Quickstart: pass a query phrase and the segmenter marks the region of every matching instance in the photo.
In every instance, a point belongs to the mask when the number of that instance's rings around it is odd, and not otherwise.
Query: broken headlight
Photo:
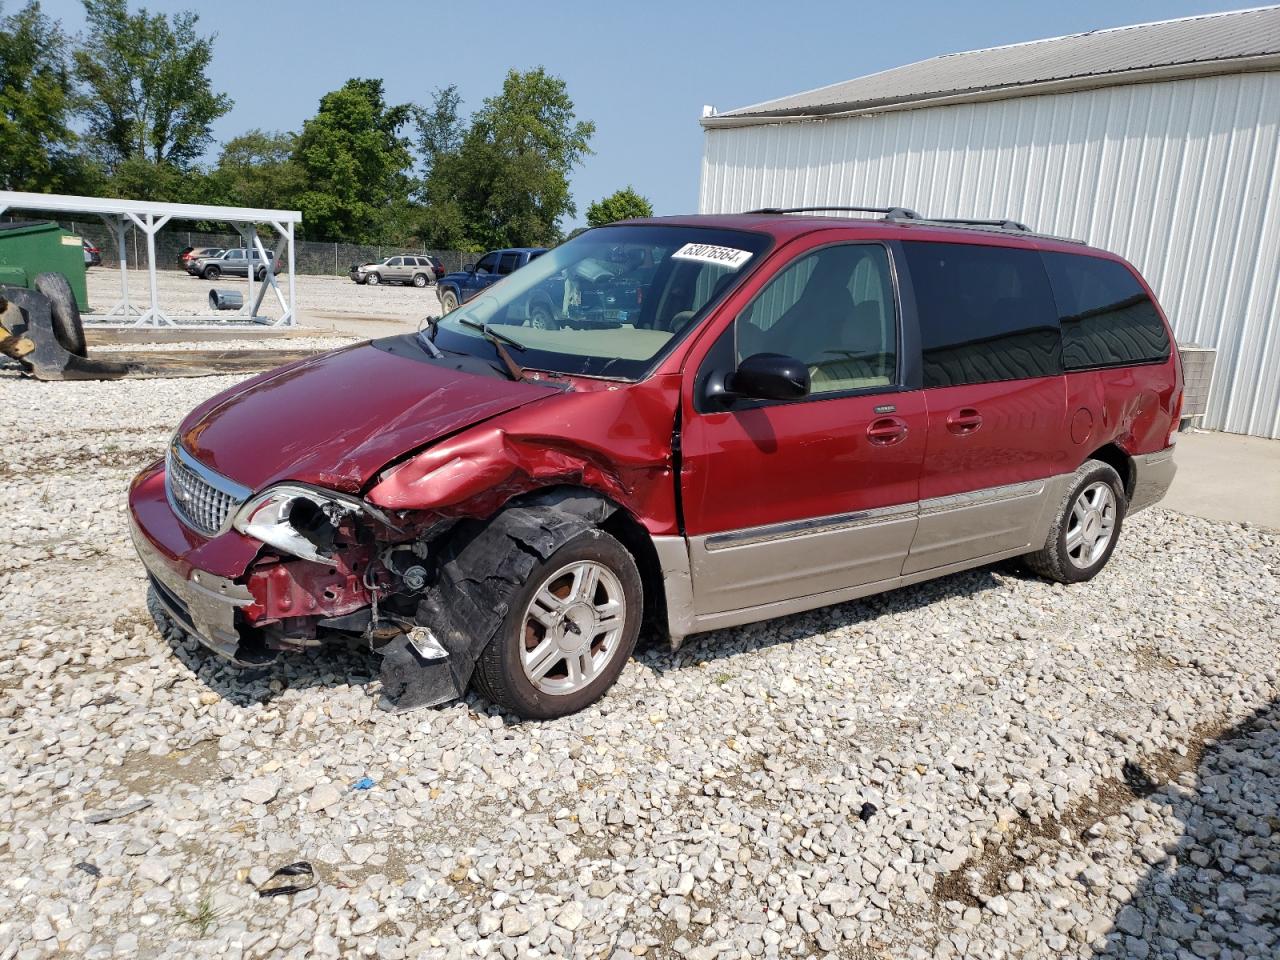
[[[233,521],[234,529],[293,556],[322,563],[330,561],[339,527],[345,518],[372,511],[358,499],[298,484],[282,484],[270,488],[248,499],[238,511]]]

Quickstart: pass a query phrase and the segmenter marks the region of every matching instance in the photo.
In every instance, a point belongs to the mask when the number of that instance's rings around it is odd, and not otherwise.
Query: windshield
[[[640,379],[661,355],[697,324],[746,274],[772,242],[767,235],[683,226],[639,225],[596,228],[551,250],[491,286],[439,322],[435,343],[444,349],[484,355],[493,351],[475,325],[486,325],[521,345],[515,357],[522,367],[563,373],[631,379]]]

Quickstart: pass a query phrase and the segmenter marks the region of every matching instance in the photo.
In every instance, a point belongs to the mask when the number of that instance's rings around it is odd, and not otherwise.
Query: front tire
[[[476,662],[473,684],[480,695],[525,719],[551,719],[575,713],[599,699],[616,680],[634,650],[643,614],[643,585],[634,559],[622,544],[606,532],[594,528],[576,537],[535,565],[526,582],[511,596],[503,622]]]
[[[1077,470],[1057,511],[1044,547],[1024,558],[1030,568],[1042,576],[1061,583],[1078,583],[1090,580],[1106,565],[1116,547],[1127,505],[1123,482],[1114,468],[1104,462],[1090,459]]]
[[[450,290],[447,290],[439,296],[442,313],[446,314],[458,308],[458,299],[456,293]]]
[[[528,325],[533,329],[546,330],[554,330],[559,328],[559,324],[548,304],[541,302],[533,304],[529,311]]]
[[[381,281],[380,275],[371,271],[365,277],[364,283],[367,285],[377,286]]]
[[[216,266],[207,266],[204,270],[202,276],[207,280],[216,280],[220,278],[221,274],[220,268]]]

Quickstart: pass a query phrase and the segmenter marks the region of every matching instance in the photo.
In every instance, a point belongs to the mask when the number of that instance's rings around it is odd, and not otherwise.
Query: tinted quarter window
[[[1043,257],[1059,312],[1063,344],[1063,364],[1068,370],[1165,360],[1169,357],[1170,345],[1166,330],[1153,302],[1129,269],[1119,262],[1093,257],[1061,253],[1045,253]]]
[[[736,321],[738,361],[757,353],[778,353],[799,359],[809,367],[812,393],[819,394],[890,385],[896,374],[897,332],[895,300],[887,250],[878,244],[854,244],[822,248],[801,257],[778,274]]]
[[[917,305],[922,340],[924,387],[936,387],[1052,376],[1062,373],[1061,344],[1056,312],[1041,255],[1034,250],[952,243],[905,242],[903,246]]]

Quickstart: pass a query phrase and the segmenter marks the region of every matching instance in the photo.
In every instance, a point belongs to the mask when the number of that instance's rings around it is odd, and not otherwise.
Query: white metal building
[[[1181,342],[1217,348],[1218,359],[1205,427],[1280,438],[1280,6],[1099,31],[945,56],[729,112],[704,111],[705,144],[700,199],[702,212],[737,212],[761,207],[836,204],[910,207],[927,216],[1008,217],[1047,233],[1075,237],[1127,256],[1155,288]]]

